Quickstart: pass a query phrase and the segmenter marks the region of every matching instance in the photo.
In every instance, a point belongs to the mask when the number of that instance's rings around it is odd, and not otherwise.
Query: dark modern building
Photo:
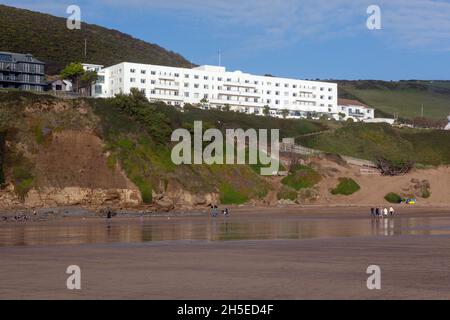
[[[5,52],[0,52],[0,88],[7,88],[24,90],[35,91],[43,91],[46,85],[45,74],[45,64],[35,58],[30,54],[24,54]]]

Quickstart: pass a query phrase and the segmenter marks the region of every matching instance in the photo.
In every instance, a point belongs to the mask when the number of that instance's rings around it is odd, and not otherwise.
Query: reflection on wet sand
[[[43,223],[11,223],[0,225],[0,246],[24,246],[111,243],[153,242],[162,241],[187,240],[223,241],[238,240],[270,240],[373,236],[422,235],[450,235],[450,218],[444,217],[398,217],[382,219],[348,218],[308,218],[297,216],[285,218],[251,217],[212,218],[204,217],[127,219],[117,219],[110,221],[92,219],[80,220],[72,219]]]

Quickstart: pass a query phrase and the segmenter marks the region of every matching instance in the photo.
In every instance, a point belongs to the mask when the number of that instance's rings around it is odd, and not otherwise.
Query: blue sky
[[[181,54],[196,64],[218,64],[218,49],[222,54],[222,63],[227,69],[262,74],[269,73],[273,75],[306,79],[381,79],[386,80],[409,79],[450,79],[450,0],[436,0],[126,0],[69,1],[61,0],[21,0],[7,1],[1,0],[0,3],[66,17],[66,7],[71,4],[78,4],[82,11],[82,20],[118,30]],[[377,4],[381,10],[382,30],[368,30],[366,25],[368,5]]]

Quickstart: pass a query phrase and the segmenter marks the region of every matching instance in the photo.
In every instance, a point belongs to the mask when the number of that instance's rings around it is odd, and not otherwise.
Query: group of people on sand
[[[380,207],[372,207],[371,210],[371,216],[374,218],[382,218],[395,215],[395,209],[391,206],[389,209],[385,207],[386,208]]]
[[[29,220],[30,220],[31,217],[24,213],[17,213],[10,219],[16,222],[25,222]],[[10,220],[9,217],[4,216],[2,219],[3,222],[6,222]],[[32,216],[36,216],[37,214],[36,210],[34,209],[33,208],[32,215]]]
[[[217,217],[219,213],[219,209],[217,205],[211,205],[211,214],[213,217]],[[226,208],[221,211],[222,215],[227,216],[229,215],[229,210],[230,209]]]

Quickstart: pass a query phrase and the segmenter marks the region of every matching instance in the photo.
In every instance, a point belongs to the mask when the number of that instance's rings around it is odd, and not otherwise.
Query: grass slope
[[[439,119],[445,119],[450,113],[450,81],[402,81],[396,82],[374,81],[366,80],[368,81],[339,81],[339,93],[340,97],[357,99],[377,109],[378,111],[378,116],[397,113],[400,117],[410,119],[421,116],[422,104],[424,107],[424,116],[428,118]]]
[[[296,140],[305,146],[329,152],[351,156],[374,161],[381,157],[397,162],[411,160],[417,163],[425,165],[431,165],[450,164],[450,132],[441,130],[427,130],[409,129],[405,128],[401,129],[392,127],[386,124],[369,124],[356,123],[352,124],[348,124],[339,129],[319,135],[301,137]]]

